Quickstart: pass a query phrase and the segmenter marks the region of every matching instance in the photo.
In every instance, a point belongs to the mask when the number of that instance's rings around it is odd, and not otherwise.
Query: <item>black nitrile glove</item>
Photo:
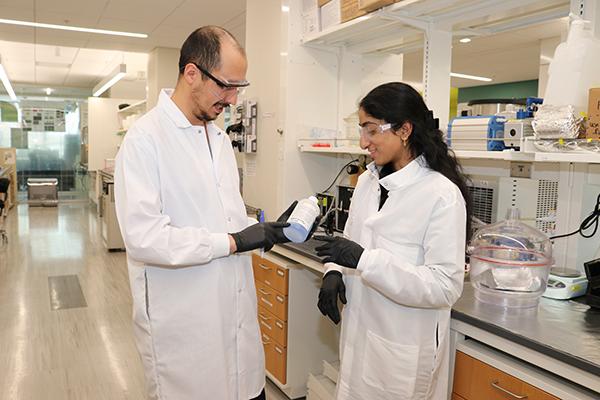
[[[260,248],[264,248],[264,251],[269,251],[276,243],[284,243],[289,241],[283,232],[283,227],[284,228],[290,225],[288,223],[278,222],[265,222],[251,225],[239,232],[231,234],[236,244],[236,253],[240,253]]]
[[[345,292],[345,285],[343,281],[342,274],[338,271],[330,271],[324,276],[319,294],[318,307],[322,314],[329,317],[337,325],[340,321],[340,313],[338,308],[337,299],[339,294],[340,301],[345,305],[347,302]]]
[[[283,223],[287,222],[287,221],[295,208],[298,202],[296,199],[288,208],[285,212],[281,214],[277,220],[277,222],[283,222]]]
[[[361,256],[364,250],[360,245],[355,242],[342,237],[316,236],[313,238],[316,240],[327,242],[323,245],[315,248],[316,252],[319,257],[326,257],[323,261],[323,263],[332,262],[345,267],[356,269]]]

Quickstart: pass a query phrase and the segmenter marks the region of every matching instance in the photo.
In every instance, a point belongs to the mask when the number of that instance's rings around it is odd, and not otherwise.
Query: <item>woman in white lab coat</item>
[[[340,345],[340,373],[336,393],[336,399],[426,399],[441,400],[447,398],[449,366],[449,331],[451,307],[462,293],[466,234],[471,204],[464,176],[457,161],[449,151],[422,97],[411,86],[401,83],[387,83],[374,89],[361,100],[359,110],[361,147],[368,150],[373,161],[359,179],[353,197],[343,238],[319,237],[325,244],[317,248],[318,255],[324,257],[327,267],[319,297],[319,309],[336,323],[340,320],[337,298],[344,304]]]

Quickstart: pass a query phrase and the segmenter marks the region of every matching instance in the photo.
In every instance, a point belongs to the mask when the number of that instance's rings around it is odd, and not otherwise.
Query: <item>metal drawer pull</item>
[[[275,349],[278,353],[283,354],[282,350],[280,349],[276,346],[274,347]]]
[[[276,322],[276,325],[281,329],[283,329],[283,324],[279,323],[281,322]]]
[[[282,271],[278,269],[277,272],[277,274],[283,277],[285,276],[285,273]]]
[[[494,382],[491,382],[491,386],[503,392],[516,399],[524,399],[528,398],[528,395],[519,395],[515,394],[508,390],[503,388],[497,384],[500,382],[496,381],[492,381]]]
[[[266,341],[262,340],[264,341],[262,341],[263,345],[267,345],[271,343],[272,342],[268,340]]]
[[[259,313],[259,316],[262,320],[267,321],[271,319],[270,317],[267,317],[262,314]]]
[[[272,327],[265,322],[263,321],[259,322],[268,329],[271,330],[272,330]]]
[[[277,295],[279,296],[276,296],[276,299],[281,303],[283,303],[285,299],[281,296]]]
[[[267,271],[271,269],[271,268],[264,266],[266,265],[260,264],[259,263],[259,267],[264,270]]]
[[[260,293],[267,296],[271,295],[271,293],[264,290],[265,289],[260,288],[258,289]]]

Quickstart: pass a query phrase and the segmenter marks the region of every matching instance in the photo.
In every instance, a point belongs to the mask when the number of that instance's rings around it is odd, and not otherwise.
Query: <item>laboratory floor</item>
[[[9,245],[0,251],[0,399],[91,400],[145,399],[143,373],[133,339],[131,324],[131,300],[127,275],[125,252],[107,252],[103,246],[95,209],[85,201],[71,201],[55,207],[29,207],[25,204],[18,205],[9,212],[6,226],[9,236]],[[283,400],[287,398],[269,381],[267,387],[267,400]]]

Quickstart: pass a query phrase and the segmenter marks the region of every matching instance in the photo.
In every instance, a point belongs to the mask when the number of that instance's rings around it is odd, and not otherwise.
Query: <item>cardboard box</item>
[[[369,12],[376,10],[383,7],[394,3],[398,1],[399,0],[359,0],[359,9],[364,11]]]
[[[593,119],[600,120],[600,88],[589,88],[588,105],[588,117],[591,121]]]
[[[341,0],[341,23],[354,19],[367,13],[364,11],[359,9],[359,0]]]
[[[321,30],[325,30],[333,26],[337,25],[341,23],[341,15],[340,0],[330,0],[327,4],[320,8],[320,17],[321,19],[320,24]]]
[[[318,0],[318,6],[321,7],[322,7],[328,3],[332,2],[330,1],[332,0]]]

